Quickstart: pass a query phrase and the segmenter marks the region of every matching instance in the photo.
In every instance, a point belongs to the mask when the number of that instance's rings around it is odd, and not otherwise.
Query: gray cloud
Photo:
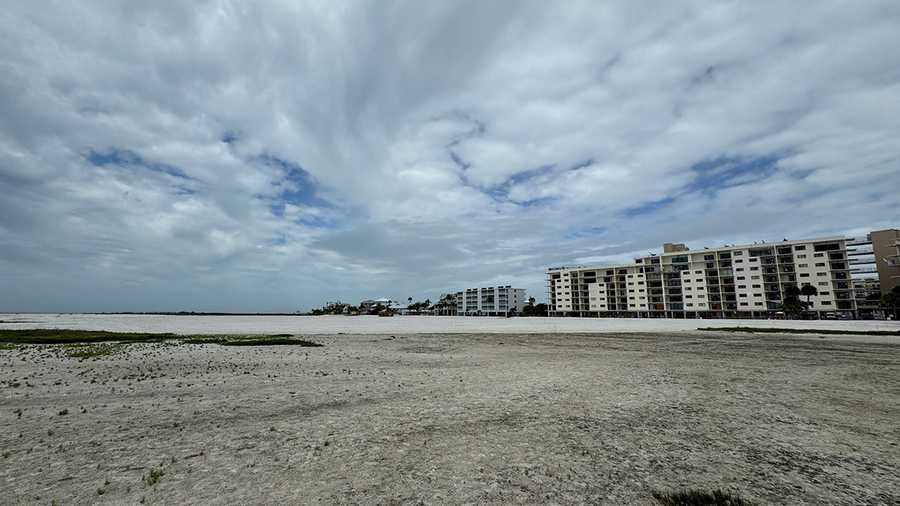
[[[353,300],[368,296],[435,297],[443,290],[510,280],[543,297],[543,271],[548,265],[627,258],[674,239],[703,244],[862,231],[899,224],[900,56],[890,49],[899,45],[900,6],[888,0],[860,3],[822,1],[814,4],[605,3],[483,2],[300,3],[158,2],[120,7],[101,2],[11,5],[0,18],[0,266],[0,310],[295,310],[337,298]]]

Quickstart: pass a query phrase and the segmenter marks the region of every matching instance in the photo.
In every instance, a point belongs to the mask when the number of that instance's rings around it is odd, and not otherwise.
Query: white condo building
[[[456,314],[462,316],[504,316],[511,313],[522,313],[526,304],[526,289],[513,288],[509,285],[478,288],[469,288],[455,293],[456,307]]]
[[[810,298],[812,311],[855,314],[856,309],[851,274],[874,273],[874,269],[859,267],[873,262],[848,256],[848,247],[872,243],[869,239],[856,240],[843,237],[826,237],[806,240],[787,240],[780,242],[690,250],[684,244],[666,244],[662,254],[636,258],[634,263],[608,266],[584,266],[551,268],[547,271],[549,311],[552,316],[716,317],[765,317],[780,311],[786,285],[810,285],[817,287],[818,294]]]

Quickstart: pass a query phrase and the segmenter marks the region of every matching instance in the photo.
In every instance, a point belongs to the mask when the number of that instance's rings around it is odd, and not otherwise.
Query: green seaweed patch
[[[860,335],[883,336],[900,336],[900,331],[855,330],[808,329],[748,327],[736,326],[738,327],[712,327],[698,328],[698,330],[703,331],[736,332],[757,333],[778,333],[801,334],[830,335]]]

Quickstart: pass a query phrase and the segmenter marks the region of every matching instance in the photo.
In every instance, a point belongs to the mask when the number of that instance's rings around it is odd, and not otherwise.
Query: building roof
[[[713,253],[723,251],[729,251],[741,249],[751,249],[767,247],[786,246],[822,242],[841,241],[848,240],[848,237],[838,236],[832,236],[811,239],[789,240],[766,242],[764,241],[752,244],[734,245],[726,245],[719,247],[662,253],[655,253],[645,256],[635,257],[635,260],[652,257],[663,258],[701,253]],[[606,269],[633,267],[644,264],[639,264],[633,262],[626,264],[610,264],[578,265],[554,267],[548,268],[546,272],[565,270]]]

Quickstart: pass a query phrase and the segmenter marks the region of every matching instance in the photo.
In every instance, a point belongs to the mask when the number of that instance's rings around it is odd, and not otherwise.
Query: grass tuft
[[[162,468],[152,468],[144,478],[143,480],[147,486],[152,486],[157,484],[165,474]]]
[[[733,493],[721,490],[705,491],[693,489],[695,490],[684,490],[676,492],[653,492],[653,496],[658,502],[664,506],[752,506],[752,503]]]

